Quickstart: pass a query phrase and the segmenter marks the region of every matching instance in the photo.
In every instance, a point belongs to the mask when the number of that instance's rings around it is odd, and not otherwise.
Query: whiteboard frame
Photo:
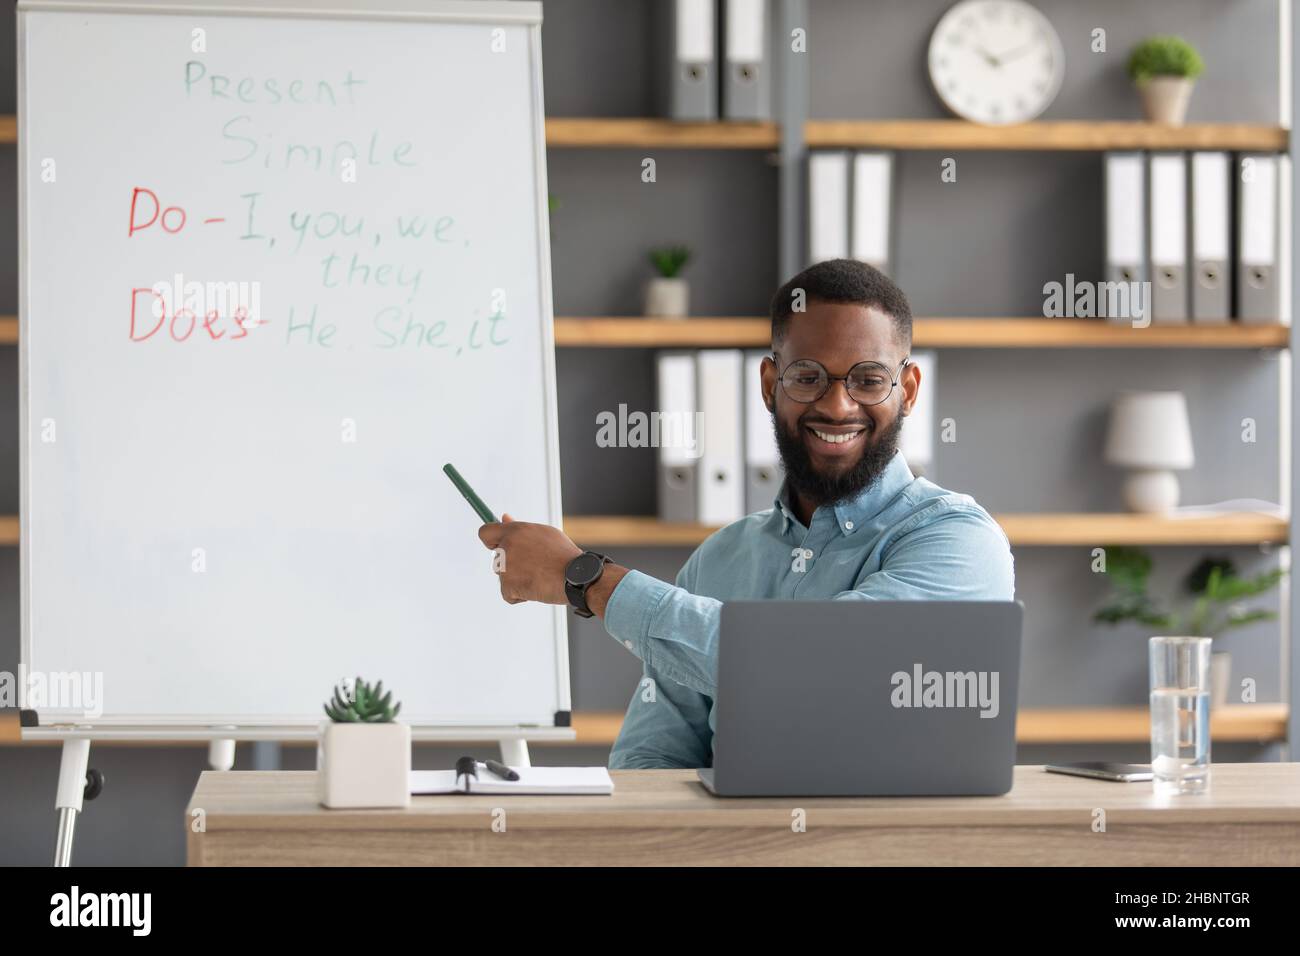
[[[364,0],[377,4],[373,9],[357,9],[358,0],[273,0],[266,4],[243,0],[222,4],[199,0],[19,0],[16,19],[16,100],[18,196],[20,473],[19,480],[20,631],[19,659],[24,675],[32,656],[30,575],[29,452],[30,371],[27,225],[26,96],[26,12],[50,12],[330,19],[523,25],[528,32],[536,208],[540,307],[549,520],[557,526],[562,522],[547,170],[541,40],[542,4],[533,0]],[[206,739],[283,740],[313,738],[321,720],[204,716],[107,716],[71,719],[26,709],[26,681],[18,681],[23,739],[59,739],[77,737],[126,740],[202,740]],[[493,723],[412,725],[415,740],[573,739],[566,607],[551,607],[557,709],[550,724]]]

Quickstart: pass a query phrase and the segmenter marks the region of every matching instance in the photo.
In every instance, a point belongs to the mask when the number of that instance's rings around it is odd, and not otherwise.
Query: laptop
[[[999,795],[1010,791],[1016,750],[1015,734],[1023,605],[1018,601],[740,601],[725,603],[721,610],[713,766],[699,771],[701,782],[718,796],[824,796]]]

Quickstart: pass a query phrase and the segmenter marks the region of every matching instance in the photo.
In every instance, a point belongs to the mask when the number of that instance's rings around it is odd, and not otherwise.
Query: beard
[[[806,413],[799,420],[793,433],[784,430],[773,413],[773,425],[777,443],[787,480],[802,496],[818,505],[831,505],[855,498],[872,486],[897,454],[903,416],[898,414],[891,423],[879,429],[870,418],[867,423],[868,433],[863,438],[864,448],[857,462],[837,473],[820,472],[813,463],[807,447],[810,438],[803,422],[804,417],[811,417],[811,413]]]

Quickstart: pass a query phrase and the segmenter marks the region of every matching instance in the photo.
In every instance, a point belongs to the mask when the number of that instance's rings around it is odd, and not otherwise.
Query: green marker
[[[498,520],[487,506],[459,473],[454,466],[449,463],[444,465],[443,470],[458,490],[471,506],[484,523],[494,523]]]

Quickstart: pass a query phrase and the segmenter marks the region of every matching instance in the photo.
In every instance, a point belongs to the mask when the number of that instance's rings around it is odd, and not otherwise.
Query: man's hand
[[[511,604],[533,601],[559,605],[568,604],[564,586],[566,565],[583,551],[560,530],[548,525],[515,521],[506,513],[502,522],[482,525],[478,536],[489,550],[502,549],[505,556],[505,570],[499,574],[502,597]]]

